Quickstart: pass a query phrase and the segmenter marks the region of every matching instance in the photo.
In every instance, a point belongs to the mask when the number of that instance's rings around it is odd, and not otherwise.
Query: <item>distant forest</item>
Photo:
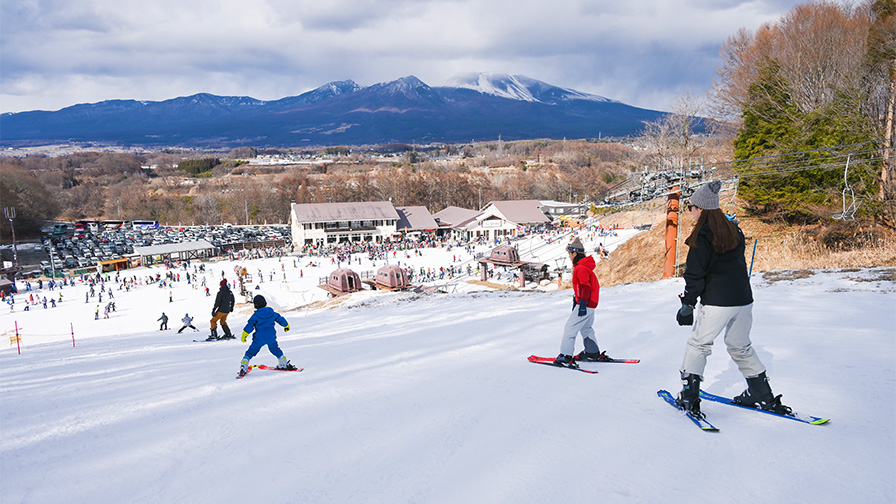
[[[631,171],[645,162],[646,157],[633,147],[617,143],[577,141],[530,141],[507,143],[495,142],[475,146],[427,148],[394,144],[375,151],[333,146],[312,154],[332,160],[321,165],[253,165],[254,156],[277,154],[307,155],[311,152],[259,152],[247,147],[215,155],[170,151],[142,154],[86,152],[55,157],[0,158],[0,202],[17,207],[17,231],[36,230],[40,220],[117,219],[151,219],[170,225],[288,223],[290,203],[390,201],[397,206],[425,206],[433,213],[451,205],[477,209],[493,200],[536,199],[599,201],[611,185],[628,179]]]

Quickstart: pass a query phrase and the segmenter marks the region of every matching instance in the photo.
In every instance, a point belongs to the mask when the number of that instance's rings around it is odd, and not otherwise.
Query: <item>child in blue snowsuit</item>
[[[265,298],[260,295],[256,295],[253,300],[256,311],[250,318],[242,332],[241,341],[245,343],[250,332],[254,331],[252,342],[241,361],[239,377],[248,372],[249,362],[266,344],[271,353],[279,359],[277,369],[293,370],[298,369],[286,359],[276,340],[276,333],[275,322],[283,327],[285,331],[290,331],[289,322],[281,315],[277,313],[271,308],[267,306]]]

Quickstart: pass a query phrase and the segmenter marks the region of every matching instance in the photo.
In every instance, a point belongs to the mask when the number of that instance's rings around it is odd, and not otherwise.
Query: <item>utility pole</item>
[[[9,219],[12,235],[13,247],[14,255],[14,259],[16,267],[18,267],[17,248],[15,235],[13,221],[15,217],[15,207],[4,207],[3,213],[5,218]]]

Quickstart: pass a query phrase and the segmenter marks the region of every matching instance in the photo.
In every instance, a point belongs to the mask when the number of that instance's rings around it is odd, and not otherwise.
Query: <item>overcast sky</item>
[[[266,100],[296,95],[332,81],[351,79],[363,87],[413,74],[431,86],[439,86],[454,75],[472,72],[499,72],[524,75],[559,86],[596,94],[648,109],[669,110],[677,95],[703,95],[714,79],[720,45],[741,26],[753,30],[766,22],[773,22],[802,1],[787,0],[124,0],[0,0],[0,111],[55,110],[75,104],[114,99],[162,100],[204,92],[220,95],[244,95]]]

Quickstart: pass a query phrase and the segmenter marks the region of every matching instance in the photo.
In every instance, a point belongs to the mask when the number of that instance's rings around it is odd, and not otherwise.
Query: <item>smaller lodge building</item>
[[[542,202],[535,200],[514,200],[510,201],[492,201],[482,210],[478,212],[454,207],[449,207],[434,215],[441,225],[448,224],[455,235],[461,237],[469,239],[485,239],[491,241],[507,236],[516,236],[521,228],[544,226],[549,224],[550,220],[541,208]]]

